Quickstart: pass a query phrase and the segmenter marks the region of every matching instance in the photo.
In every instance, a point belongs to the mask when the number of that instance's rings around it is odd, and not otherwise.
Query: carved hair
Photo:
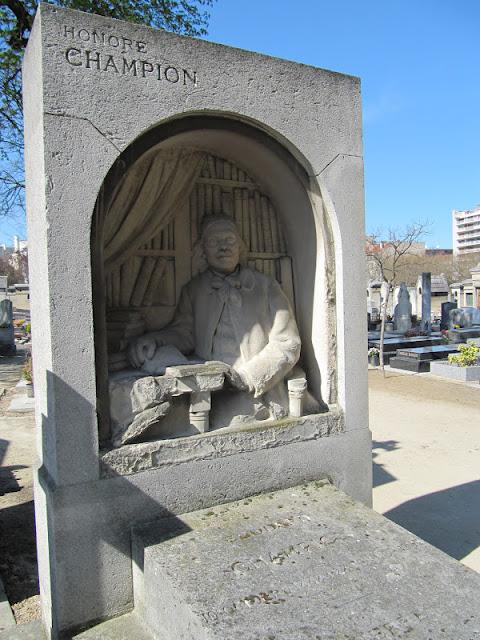
[[[194,272],[201,272],[206,270],[208,266],[204,250],[204,246],[205,240],[214,227],[221,225],[234,232],[239,242],[239,264],[245,266],[247,261],[248,249],[240,234],[237,226],[232,218],[224,214],[205,215],[202,222],[201,232],[198,240],[193,247],[192,258]]]

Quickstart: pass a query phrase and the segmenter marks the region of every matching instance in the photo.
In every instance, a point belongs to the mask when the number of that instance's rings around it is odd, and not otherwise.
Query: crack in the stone
[[[354,158],[362,158],[362,156],[354,154],[352,154],[338,153],[335,157],[322,168],[318,173],[314,174],[315,177],[319,177],[323,172],[341,156],[345,157]]]
[[[45,111],[45,115],[67,118],[84,121],[91,125],[97,132],[115,148],[120,154],[122,151],[114,142],[95,125],[92,121],[85,117],[81,117],[68,114],[64,113],[56,113]]]

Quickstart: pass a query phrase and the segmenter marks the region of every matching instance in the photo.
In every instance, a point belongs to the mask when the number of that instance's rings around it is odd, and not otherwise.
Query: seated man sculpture
[[[288,396],[284,380],[299,360],[301,344],[297,326],[288,301],[279,284],[272,278],[245,266],[246,248],[232,219],[225,216],[211,216],[205,221],[199,244],[206,262],[206,268],[183,288],[173,320],[163,329],[136,337],[129,345],[128,355],[132,365],[139,369],[149,360],[154,359],[158,349],[166,345],[173,345],[183,354],[192,354],[202,361],[220,361],[229,365],[225,376],[231,385],[216,402],[217,407],[214,419],[217,427],[232,423],[232,419],[258,419],[279,418],[288,415]]]

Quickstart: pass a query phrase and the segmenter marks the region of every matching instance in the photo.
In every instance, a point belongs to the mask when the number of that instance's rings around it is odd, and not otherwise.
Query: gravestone
[[[463,307],[457,308],[455,307],[449,310],[449,328],[453,328],[457,326],[461,328],[467,328],[472,327],[475,325],[480,325],[480,309],[472,307]]]
[[[366,326],[356,321],[365,308],[365,293],[350,276],[363,271],[363,193],[359,82],[356,78],[79,12],[41,4],[29,40],[23,69],[33,354],[39,462],[35,489],[41,599],[45,629],[52,638],[90,622],[121,614],[133,608],[132,526],[325,478],[357,500],[371,503],[371,438],[367,423]],[[205,226],[216,216],[230,219],[236,230],[221,238],[204,235]],[[238,253],[238,261],[225,270],[208,256],[208,249],[224,250]],[[249,297],[259,293],[263,321],[253,323]],[[215,339],[202,347],[200,327],[206,326]]]
[[[441,317],[440,330],[446,330],[450,328],[450,311],[457,308],[457,302],[445,302],[441,304]]]
[[[405,283],[401,283],[398,297],[398,301],[394,311],[394,330],[399,332],[404,333],[410,329],[412,325],[411,321],[412,309],[409,292]]]
[[[431,331],[431,273],[427,272],[422,272],[422,319],[421,324],[422,330],[427,331]]]
[[[13,309],[12,302],[7,299],[0,300],[0,355],[12,355],[16,353],[16,348],[14,336],[13,313]]]

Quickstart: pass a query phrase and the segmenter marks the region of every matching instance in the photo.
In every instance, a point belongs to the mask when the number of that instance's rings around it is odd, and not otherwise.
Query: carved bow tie
[[[211,283],[212,291],[217,293],[223,304],[228,301],[241,308],[242,300],[240,292],[242,288],[242,284],[238,276],[228,276],[224,278],[216,275],[212,278]]]

